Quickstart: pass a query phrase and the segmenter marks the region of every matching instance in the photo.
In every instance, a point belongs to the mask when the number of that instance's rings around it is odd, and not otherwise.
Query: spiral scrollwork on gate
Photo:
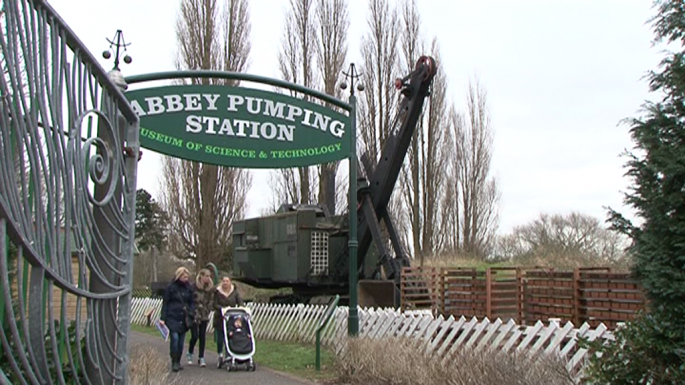
[[[77,178],[76,183],[91,182],[98,187],[107,186],[107,192],[102,199],[96,199],[91,188],[86,185],[78,186],[89,191],[89,197],[92,203],[99,206],[105,206],[112,199],[117,183],[116,177],[119,173],[114,169],[122,163],[121,152],[117,152],[112,148],[122,148],[122,144],[118,140],[113,127],[106,115],[99,111],[90,110],[80,116],[77,121],[78,130],[72,130],[74,136],[69,139],[77,147],[80,143],[82,158],[75,166],[84,166],[88,179]],[[92,128],[96,119],[98,123],[97,128],[103,137],[88,137],[80,142],[76,134]]]
[[[79,40],[44,0],[4,0],[0,9],[0,63],[3,72],[0,78],[0,384],[52,383],[123,384],[127,381],[128,345],[137,159],[123,155],[123,148],[138,149],[138,119],[121,92]]]

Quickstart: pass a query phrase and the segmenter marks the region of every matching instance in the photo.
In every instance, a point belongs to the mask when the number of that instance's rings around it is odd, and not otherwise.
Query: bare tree
[[[448,176],[448,182],[443,185],[444,192],[441,205],[443,209],[439,224],[441,230],[440,247],[440,251],[457,252],[460,250],[461,240],[461,206],[459,196],[459,179],[458,181],[459,174],[456,170],[456,159],[457,155],[456,140],[450,135],[453,131],[455,121],[459,118],[454,106],[452,106],[449,113],[450,125],[450,133],[449,142],[452,146],[454,152],[450,155],[447,172]]]
[[[625,249],[627,245],[627,240],[619,234],[603,227],[598,219],[588,215],[576,212],[567,215],[555,214],[542,214],[536,219],[527,224],[515,227],[511,234],[503,236],[498,241],[495,256],[500,259],[514,260],[524,264],[569,268],[583,266],[614,266],[625,261]]]
[[[286,16],[286,26],[279,55],[279,66],[282,78],[290,82],[297,83],[312,89],[320,89],[329,95],[340,96],[340,90],[335,87],[346,60],[347,50],[347,31],[349,27],[349,16],[346,0],[290,0],[290,8]],[[311,167],[280,170],[273,175],[270,183],[276,193],[275,200],[289,202],[312,203],[316,198],[329,209],[330,213],[335,213],[337,197],[336,178],[339,161],[318,166],[318,173]],[[318,196],[314,195],[318,187]]]
[[[318,27],[317,32],[317,63],[323,86],[323,93],[341,98],[341,90],[337,86],[338,80],[347,59],[347,36],[350,22],[348,8],[346,0],[319,0],[317,4],[316,17]],[[336,186],[336,178],[339,162],[333,162],[319,165],[319,202],[325,205],[331,214],[335,214],[337,197]]]
[[[401,181],[404,201],[407,211],[411,232],[414,254],[422,257],[434,254],[438,245],[443,243],[440,237],[443,232],[436,231],[441,209],[443,189],[438,188],[438,181],[444,180],[449,147],[445,145],[448,122],[446,99],[447,80],[443,71],[438,71],[432,83],[431,94],[426,111],[415,132],[407,155],[408,159],[404,167]],[[421,20],[416,4],[416,0],[403,0],[401,15],[402,25],[401,46],[404,71],[408,72],[413,69],[416,61],[421,55],[427,54],[420,33]],[[430,55],[440,64],[440,54],[437,40],[433,39]]]
[[[407,157],[400,176],[400,182],[403,194],[404,215],[408,220],[412,246],[414,254],[419,256],[423,265],[424,250],[421,239],[423,234],[422,229],[424,225],[421,200],[422,192],[420,182],[421,178],[422,148],[424,144],[422,132],[424,122],[420,121],[413,134],[412,141],[408,150]],[[410,72],[419,52],[423,50],[423,44],[420,32],[421,20],[415,0],[403,0],[401,7],[401,48],[403,62],[402,67],[404,72]],[[434,78],[433,83],[434,88],[437,79]]]
[[[181,13],[176,26],[176,30],[179,49],[178,68],[193,69],[209,69],[240,72],[247,68],[251,47],[249,13],[247,0],[183,0],[181,4]],[[226,80],[221,79],[215,80],[204,79],[200,80],[194,79],[193,82],[201,82],[221,84],[226,84]]]
[[[219,65],[223,70],[228,71],[241,72],[247,69],[249,62],[249,56],[251,49],[250,33],[251,27],[249,20],[249,9],[247,0],[227,0],[224,4],[225,8],[221,17],[223,34],[221,56],[222,59]]]
[[[399,21],[397,9],[391,8],[388,0],[369,0],[368,32],[362,39],[361,51],[363,63],[363,80],[366,86],[366,91],[360,94],[359,107],[361,150],[368,154],[370,160],[376,160],[385,141],[388,136],[396,117],[398,98],[394,85],[394,80],[397,76],[399,65],[397,51],[399,34],[397,26]]]
[[[283,37],[281,49],[278,56],[279,68],[283,79],[292,83],[300,84],[305,87],[312,88],[314,84],[315,65],[314,64],[317,42],[316,27],[317,29],[314,7],[314,0],[290,0],[290,8],[286,16],[286,25]],[[280,178],[276,180],[277,196],[291,195],[294,199],[287,202],[296,202],[307,204],[313,202],[314,179],[311,167],[303,167],[296,169],[283,169],[278,171]],[[297,196],[292,194],[298,192]],[[305,99],[309,98],[305,95]]]
[[[447,104],[447,79],[444,71],[438,71],[433,80],[427,113],[425,134],[421,137],[425,138],[425,145],[421,147],[423,151],[421,156],[422,160],[423,219],[422,250],[424,254],[434,255],[444,244],[444,234],[437,225],[440,221],[441,214],[444,210],[441,204],[445,192],[440,183],[447,178],[447,166],[452,149],[449,148],[449,112]],[[431,49],[432,55],[440,64],[440,50],[437,42],[434,38]]]
[[[234,220],[243,217],[246,210],[246,196],[252,180],[247,170],[209,165],[166,157],[164,161],[162,202],[170,218],[170,248],[177,257],[195,260],[197,267],[212,262],[222,265],[230,265],[230,253],[231,231]],[[247,0],[228,0],[222,3],[218,0],[182,0],[181,13],[176,27],[179,50],[178,68],[195,69],[210,69],[240,72],[246,69],[251,46],[249,41],[250,27]],[[210,84],[228,84],[223,80],[192,79],[193,83]]]
[[[450,247],[474,256],[484,257],[492,247],[498,224],[498,213],[500,193],[495,178],[490,176],[493,135],[485,90],[476,82],[469,85],[467,96],[467,112],[465,116],[458,114],[454,109],[451,114],[452,133],[454,140],[454,159],[449,180],[454,184],[448,187],[452,208],[446,211],[453,217],[449,220],[456,224],[457,233],[452,233],[449,243]]]
[[[368,0],[367,33],[362,37],[361,52],[363,65],[361,67],[362,80],[366,88],[364,92],[359,93],[357,114],[358,120],[358,148],[369,160],[371,164],[376,164],[386,140],[398,122],[397,111],[399,96],[394,86],[394,81],[400,70],[400,55],[396,54],[401,30],[397,27],[400,20],[396,6],[387,0]],[[409,245],[408,235],[407,216],[398,194],[394,194],[388,203],[386,210],[392,219],[397,234],[403,238],[403,245]]]

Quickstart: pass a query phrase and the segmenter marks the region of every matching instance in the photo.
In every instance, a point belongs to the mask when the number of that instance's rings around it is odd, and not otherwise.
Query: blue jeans
[[[170,353],[171,357],[181,357],[183,351],[183,347],[186,333],[170,332],[169,341],[170,339]]]

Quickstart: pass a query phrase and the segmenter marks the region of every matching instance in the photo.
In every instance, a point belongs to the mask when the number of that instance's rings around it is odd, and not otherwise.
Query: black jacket
[[[194,313],[194,299],[193,290],[189,283],[183,283],[178,280],[174,280],[167,288],[164,295],[161,315],[160,319],[165,322],[170,331],[181,333],[188,331],[184,323],[185,315],[184,305],[189,310],[191,317]]]

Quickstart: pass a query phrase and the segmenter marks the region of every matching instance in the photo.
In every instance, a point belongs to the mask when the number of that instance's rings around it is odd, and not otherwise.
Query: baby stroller
[[[222,368],[223,364],[227,364],[227,370],[230,371],[238,370],[238,366],[245,365],[246,370],[255,372],[256,368],[253,358],[255,351],[255,346],[250,318],[250,313],[249,309],[241,307],[227,307],[222,309],[224,334],[224,346],[226,353],[226,357],[219,361],[218,368]]]

